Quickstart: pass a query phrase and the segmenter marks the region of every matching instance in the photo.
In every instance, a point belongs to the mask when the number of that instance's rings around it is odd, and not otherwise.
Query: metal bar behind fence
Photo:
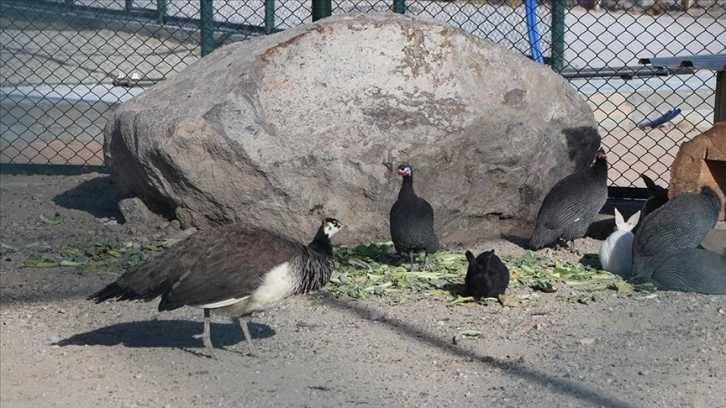
[[[157,0],[157,21],[159,25],[164,25],[166,20],[167,6],[167,0]]]
[[[405,0],[394,0],[393,5],[393,11],[397,13],[404,14],[406,9]]]
[[[565,12],[566,0],[553,0],[552,11],[552,31],[551,60],[551,68],[557,72],[562,71],[564,67],[565,29]]]
[[[275,30],[275,0],[264,0],[264,32],[267,34],[273,33]]]
[[[214,15],[214,11],[213,0],[200,0],[200,35],[201,57],[205,56],[213,51],[214,47],[214,23],[213,19]]]
[[[332,0],[312,0],[312,20],[315,21],[330,16],[332,13]]]
[[[51,175],[79,175],[94,172],[105,174],[109,173],[108,167],[101,165],[79,165],[57,164],[32,164],[0,163],[0,174],[23,174],[32,175],[36,174]]]

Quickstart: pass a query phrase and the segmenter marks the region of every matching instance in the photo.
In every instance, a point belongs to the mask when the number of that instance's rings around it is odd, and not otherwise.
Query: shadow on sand
[[[153,348],[157,347],[189,349],[199,348],[204,349],[202,340],[192,336],[203,333],[203,322],[193,322],[181,320],[151,320],[115,324],[90,331],[73,335],[56,343],[60,346],[81,345],[112,346],[121,344],[127,347],[136,348]],[[211,339],[215,348],[223,348],[236,345],[245,341],[243,333],[237,322],[224,324],[218,323],[211,323]],[[275,331],[269,326],[262,324],[251,322],[249,326],[253,340],[271,337],[275,335]]]
[[[54,203],[64,208],[84,211],[98,218],[114,218],[121,221],[123,217],[118,205],[119,201],[124,198],[121,192],[116,185],[111,179],[111,177],[106,175],[97,177],[83,182],[69,190],[59,194],[52,199]]]
[[[597,406],[617,408],[629,408],[634,406],[618,399],[617,397],[605,395],[603,390],[599,390],[583,384],[544,372],[532,367],[526,367],[521,363],[484,355],[454,345],[452,341],[447,341],[398,319],[387,318],[380,321],[414,341],[428,344],[454,356],[481,363],[484,368],[501,370],[512,377],[545,387],[559,394],[574,397],[582,401],[582,406]],[[358,303],[349,303],[330,298],[321,297],[325,304],[348,313],[362,319],[369,319],[373,314],[382,315],[381,311]]]

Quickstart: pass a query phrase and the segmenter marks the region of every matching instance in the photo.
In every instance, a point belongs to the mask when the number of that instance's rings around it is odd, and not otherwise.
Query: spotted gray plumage
[[[653,274],[657,269],[661,260],[673,253],[686,249],[696,248],[715,225],[722,205],[719,196],[708,186],[702,188],[700,193],[682,193],[673,198],[651,213],[642,221],[639,229],[636,233],[633,244],[633,279],[637,282],[643,282],[651,280]],[[669,258],[674,262],[678,262],[676,258]]]
[[[652,274],[651,278],[654,284],[661,290],[670,290],[708,294],[726,294],[726,257],[714,252],[698,248],[689,248],[673,252],[665,257]]]
[[[604,151],[600,150],[596,155],[595,162],[589,167],[571,174],[556,183],[546,195],[538,213],[536,227],[530,239],[530,247],[535,250],[546,246],[556,244],[559,239],[567,241],[583,237],[595,216],[607,201],[607,159]]]
[[[115,281],[88,298],[98,303],[108,299],[150,301],[160,296],[159,311],[173,310],[185,306],[195,306],[204,308],[205,323],[202,338],[209,352],[214,356],[209,329],[210,308],[220,313],[238,317],[251,353],[253,349],[248,327],[249,316],[270,307],[288,296],[318,290],[329,281],[333,270],[333,250],[330,237],[344,226],[338,221],[329,217],[318,230],[312,242],[306,246],[282,235],[264,229],[231,224],[196,233],[138,267],[126,272]]]
[[[390,228],[391,238],[396,251],[409,256],[412,270],[414,266],[414,253],[425,252],[423,269],[427,264],[427,255],[436,252],[440,245],[434,229],[434,214],[432,206],[424,199],[416,195],[413,186],[413,171],[410,166],[403,164],[396,169],[397,174],[401,175],[403,179],[397,200],[393,205],[390,211]]]

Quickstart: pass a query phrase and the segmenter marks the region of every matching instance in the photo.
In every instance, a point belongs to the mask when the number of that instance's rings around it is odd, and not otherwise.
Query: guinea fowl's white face
[[[330,238],[345,226],[337,220],[333,218],[327,218],[324,223],[323,228],[323,232]]]
[[[405,165],[401,165],[396,169],[396,173],[403,177],[411,176],[412,172],[411,168],[409,166]]]

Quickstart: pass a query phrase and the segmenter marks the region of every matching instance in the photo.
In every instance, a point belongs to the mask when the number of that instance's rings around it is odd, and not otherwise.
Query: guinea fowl
[[[705,294],[726,294],[726,257],[705,249],[695,248],[689,248],[674,252],[667,256],[653,272],[651,279],[659,290],[671,290],[687,292],[695,292]]]
[[[206,348],[212,356],[216,358],[210,335],[210,310],[234,317],[238,316],[251,356],[254,352],[248,326],[250,317],[253,313],[263,311],[274,306],[289,296],[318,290],[329,282],[333,269],[333,250],[330,238],[344,226],[336,219],[326,217],[311,243],[307,246],[276,233],[264,229],[231,224],[195,233],[158,256],[151,259],[135,269],[127,271],[115,281],[88,298],[99,303],[108,299],[150,301],[161,296],[158,311],[172,310],[185,306],[196,306],[204,309],[204,331],[201,337]]]
[[[439,249],[439,243],[434,228],[434,213],[430,204],[424,199],[415,194],[413,186],[413,172],[410,166],[402,164],[395,171],[403,178],[397,201],[393,205],[390,211],[390,227],[391,237],[396,251],[408,255],[411,263],[411,271],[414,271],[414,253],[425,251],[422,269],[426,268],[428,260],[426,255],[434,253]]]
[[[707,186],[703,186],[700,193],[687,192],[679,194],[648,215],[641,223],[640,227],[636,233],[633,244],[633,279],[637,282],[650,281],[659,263],[665,256],[684,249],[695,248],[700,244],[711,229],[715,226],[722,203],[715,191]]]
[[[605,152],[601,149],[597,152],[594,163],[589,167],[571,174],[567,176],[555,184],[546,196],[539,210],[535,229],[530,240],[530,247],[536,250],[549,245],[556,244],[560,239],[568,241],[583,237],[595,216],[607,201],[607,160]]]

